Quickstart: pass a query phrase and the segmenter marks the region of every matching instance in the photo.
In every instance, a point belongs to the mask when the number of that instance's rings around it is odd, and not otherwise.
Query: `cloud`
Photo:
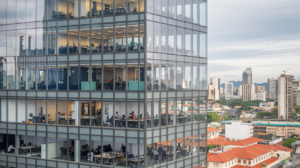
[[[252,67],[253,71],[253,82],[266,82],[268,78],[274,77],[278,77],[284,69],[293,68],[289,73],[299,77],[300,73],[298,66],[300,62],[300,2],[299,0],[287,0],[284,2],[277,0],[254,0],[250,1],[230,0],[227,1],[219,0],[208,1],[208,14],[209,18],[208,23],[208,72],[218,76],[225,82],[227,80],[242,80],[242,70],[248,67]],[[229,74],[233,76],[225,75]]]

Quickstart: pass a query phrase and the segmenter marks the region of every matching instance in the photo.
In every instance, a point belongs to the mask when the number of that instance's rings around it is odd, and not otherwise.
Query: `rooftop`
[[[207,127],[207,133],[211,132],[220,131],[220,130],[215,128]]]
[[[254,137],[251,137],[249,138],[237,141],[209,141],[208,139],[207,144],[211,144],[225,146],[225,145],[240,146],[245,146],[255,143],[260,142],[264,142],[265,140]]]
[[[271,157],[270,159],[266,160],[261,163],[259,163],[253,166],[251,166],[237,165],[230,168],[262,168],[265,166],[260,165],[263,163],[267,165],[269,165],[269,164],[274,162],[278,160],[277,158]]]
[[[207,156],[207,160],[213,162],[218,162],[225,163],[229,161],[233,160],[237,158],[243,159],[247,159],[251,160],[257,157],[268,153],[274,151],[292,151],[291,149],[277,145],[269,145],[255,144],[257,145],[253,145],[243,148],[235,148],[222,153],[208,153]]]

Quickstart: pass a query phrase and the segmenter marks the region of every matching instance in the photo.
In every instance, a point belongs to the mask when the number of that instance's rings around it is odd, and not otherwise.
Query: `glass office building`
[[[23,168],[62,168],[131,167],[191,168],[195,166],[206,166],[206,141],[207,59],[207,0],[7,0],[0,0],[0,162],[0,166]]]

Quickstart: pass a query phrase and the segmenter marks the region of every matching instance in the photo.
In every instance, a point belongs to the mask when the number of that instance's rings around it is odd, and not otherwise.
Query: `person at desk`
[[[124,155],[125,158],[126,155],[126,146],[123,145],[125,144],[122,144],[120,152],[121,151]]]
[[[133,11],[131,12],[137,12],[137,7],[134,7]]]
[[[84,155],[86,158],[89,151],[90,150],[87,150],[85,145],[84,144],[81,148],[81,153],[83,157]]]
[[[136,118],[135,113],[134,115],[134,111],[133,110],[129,118],[130,119],[135,120]]]
[[[10,146],[8,148],[8,153],[14,153],[14,147],[11,143]]]
[[[116,111],[115,118],[116,119],[120,120],[121,119],[118,113],[118,111]]]
[[[144,117],[143,119],[142,114],[140,114],[140,120],[144,120]]]
[[[121,83],[122,83],[122,80],[119,76],[118,78],[118,82]]]
[[[179,111],[179,113],[178,117],[184,117],[184,113],[183,115],[182,111]]]
[[[32,146],[32,143],[30,141],[27,146]]]

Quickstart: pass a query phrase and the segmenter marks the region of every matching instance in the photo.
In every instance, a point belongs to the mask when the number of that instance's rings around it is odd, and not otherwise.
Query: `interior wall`
[[[16,122],[16,99],[8,99],[8,121],[11,122]]]
[[[48,100],[48,113],[49,119],[54,120],[52,121],[56,121],[56,101],[54,100]]]
[[[103,112],[103,122],[106,122],[107,117],[110,119],[113,114],[113,103],[111,102],[104,102],[103,105],[102,114]]]
[[[118,77],[120,77],[122,81],[126,81],[126,68],[115,68],[116,81],[117,80],[118,82]]]
[[[6,106],[7,100],[5,99],[1,99],[1,121],[6,121],[7,119],[7,110]]]
[[[134,112],[134,113],[138,118],[137,114],[138,116],[138,102],[127,102],[127,113],[128,117],[130,112],[131,114],[133,110]]]
[[[25,108],[26,110],[25,106],[26,100],[24,99],[18,99],[18,107],[17,105],[18,115],[17,122],[25,122],[26,120],[26,113]]]
[[[125,112],[126,106],[126,102],[115,102],[115,111],[118,111],[120,117],[122,117],[122,115],[125,115],[126,117],[126,110]]]
[[[68,101],[58,101],[57,104],[57,111],[58,109],[57,113],[60,112],[61,113],[65,113],[65,115],[68,115],[67,110],[67,105],[68,107],[67,102]]]

